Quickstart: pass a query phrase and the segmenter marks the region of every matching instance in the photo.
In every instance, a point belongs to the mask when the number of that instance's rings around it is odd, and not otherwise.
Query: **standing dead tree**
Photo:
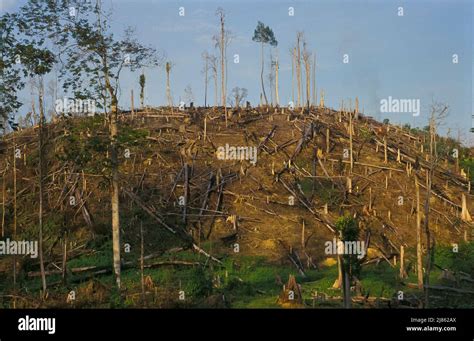
[[[311,77],[310,72],[311,66],[311,62],[310,57],[311,59],[311,54],[308,50],[306,41],[303,41],[303,59],[305,68],[306,82],[306,105],[308,110],[309,110],[310,104],[310,81]]]
[[[280,104],[279,95],[279,63],[278,50],[276,51],[275,68],[275,93],[276,101],[276,105],[278,108]]]
[[[291,80],[292,98],[292,102],[294,105],[295,101],[295,82],[294,78],[295,68],[296,60],[295,62],[296,56],[296,47],[293,47],[289,49],[289,50],[291,57],[292,64],[291,69]]]
[[[217,57],[213,55],[208,55],[209,69],[212,74],[211,78],[212,77],[214,81],[214,106],[217,106],[219,101],[218,92],[218,65],[217,61],[218,61]]]
[[[173,100],[171,95],[170,80],[170,73],[172,68],[172,64],[169,60],[165,65],[166,75],[166,93],[168,105],[169,108],[173,108]]]
[[[247,96],[248,94],[248,92],[246,88],[234,87],[231,92],[231,97],[229,102],[237,108],[239,108]]]
[[[228,30],[225,29],[225,12],[220,6],[216,11],[216,15],[219,19],[219,23],[220,27],[219,34],[213,36],[212,38],[215,43],[215,47],[219,49],[220,56],[219,61],[220,61],[221,81],[221,103],[224,108],[226,124],[227,127],[227,112],[226,101],[227,93],[226,89],[227,81],[227,70],[226,66],[227,62],[227,49],[232,39],[232,33]]]
[[[204,106],[207,107],[208,87],[209,75],[208,77],[209,67],[209,56],[208,52],[203,52],[202,55],[202,57],[204,61],[204,67],[202,71],[202,72],[204,75],[204,83],[205,87],[204,100]]]
[[[304,36],[303,32],[297,32],[296,39],[296,47],[295,62],[296,66],[297,86],[297,91],[298,95],[297,106],[301,107],[303,102],[302,97],[302,80],[301,59],[301,50],[300,46]]]
[[[436,136],[438,127],[447,116],[448,106],[438,103],[434,103],[431,107],[431,112],[429,122],[430,153],[429,158],[429,165],[426,171],[426,194],[424,206],[424,229],[426,237],[426,245],[427,253],[425,263],[425,270],[424,284],[425,300],[424,304],[426,309],[429,305],[429,278],[431,270],[432,260],[434,249],[434,241],[431,236],[429,225],[430,205],[430,200],[432,189],[434,170],[439,166],[439,160],[436,143]]]
[[[313,90],[312,95],[312,104],[313,106],[317,105],[317,100],[316,81],[316,53],[314,53],[313,56],[313,81],[312,86]]]

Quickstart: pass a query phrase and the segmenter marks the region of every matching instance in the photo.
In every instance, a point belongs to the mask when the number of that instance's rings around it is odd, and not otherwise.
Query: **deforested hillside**
[[[4,136],[0,146],[2,185],[2,237],[11,241],[38,240],[39,199],[42,195],[43,264],[48,290],[47,299],[37,299],[41,284],[40,259],[28,256],[0,257],[0,303],[6,307],[80,307],[139,306],[162,307],[188,306],[211,307],[304,307],[354,305],[370,307],[418,307],[425,304],[423,290],[428,290],[430,306],[458,307],[472,304],[474,265],[471,215],[474,210],[470,188],[469,151],[454,140],[436,135],[434,115],[428,130],[421,130],[378,122],[356,110],[335,110],[322,106],[295,110],[288,108],[159,108],[138,112],[123,112],[118,115],[116,143],[117,149],[122,287],[116,290],[113,270],[110,181],[113,177],[108,116],[60,118],[44,127],[41,153],[38,145],[39,127],[31,127]],[[42,181],[43,195],[39,193],[39,155],[43,156]],[[352,252],[337,252],[340,242],[349,243]]]

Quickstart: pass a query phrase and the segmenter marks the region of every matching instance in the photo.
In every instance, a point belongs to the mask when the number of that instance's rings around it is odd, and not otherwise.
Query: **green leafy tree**
[[[19,15],[7,13],[0,17],[0,54],[1,52],[0,67],[0,128],[6,129],[6,122],[8,118],[13,116],[22,104],[18,97],[18,92],[24,88],[26,79],[46,74],[50,71],[56,60],[53,53],[49,49],[44,46],[44,40],[34,38],[28,24]]]
[[[259,21],[253,35],[252,40],[258,43],[261,43],[261,84],[264,97],[266,105],[268,105],[268,102],[265,90],[263,73],[264,75],[264,44],[268,44],[272,46],[276,46],[279,44],[275,38],[273,30],[270,27]]]
[[[356,219],[350,216],[345,216],[339,218],[336,222],[336,228],[339,233],[340,239],[345,242],[353,242],[358,240],[359,236],[359,230],[358,223]],[[351,279],[354,277],[358,277],[360,273],[360,262],[356,254],[347,255],[346,253],[343,258],[348,270],[350,274]]]
[[[27,22],[23,21],[21,16],[16,14],[4,14],[0,20],[0,33],[2,41],[0,72],[2,76],[0,86],[1,93],[0,100],[0,114],[4,127],[6,116],[13,114],[21,105],[16,93],[24,87],[26,78],[36,79],[38,86],[38,98],[40,114],[39,128],[38,132],[39,136],[38,150],[39,158],[38,174],[39,178],[39,209],[38,216],[39,228],[38,232],[40,268],[43,292],[45,298],[47,288],[43,256],[43,222],[44,190],[43,186],[45,169],[45,165],[43,153],[44,145],[44,135],[43,128],[45,120],[44,109],[44,87],[43,76],[50,72],[56,60],[52,52],[44,46],[44,40],[36,38],[29,29]],[[16,265],[14,265],[14,283],[16,283]],[[16,230],[12,238],[15,238]]]
[[[351,298],[350,287],[353,279],[358,277],[360,272],[360,262],[356,254],[345,254],[340,258],[340,270],[342,270],[342,286],[344,301],[344,308],[351,308]],[[339,239],[345,244],[357,241],[359,236],[359,229],[357,220],[350,216],[343,216],[338,219],[335,225],[339,235]]]
[[[94,99],[102,98],[104,108],[110,107],[109,124],[110,137],[111,193],[113,256],[114,270],[118,289],[121,285],[120,234],[119,207],[119,194],[118,129],[118,92],[121,72],[126,68],[135,71],[144,67],[158,66],[160,62],[160,54],[153,48],[145,46],[136,40],[133,30],[129,28],[125,30],[123,38],[118,40],[112,33],[109,20],[110,14],[102,8],[101,1],[60,0],[56,1],[29,0],[27,4],[21,8],[22,19],[24,23],[31,23],[31,32],[41,40],[49,39],[62,48],[59,52],[59,58],[62,62],[60,77],[63,81],[63,87],[66,92],[72,92],[76,97]]]

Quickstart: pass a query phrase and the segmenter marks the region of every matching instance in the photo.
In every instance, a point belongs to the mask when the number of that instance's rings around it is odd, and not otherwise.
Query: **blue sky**
[[[473,93],[473,2],[466,0],[423,1],[359,0],[266,1],[230,0],[223,1],[103,0],[113,8],[113,31],[119,35],[128,26],[134,27],[141,41],[166,53],[167,59],[173,62],[171,85],[174,102],[184,95],[185,86],[190,85],[197,103],[202,104],[204,100],[204,80],[201,72],[203,64],[201,54],[204,50],[217,54],[211,39],[218,29],[218,19],[215,15],[216,8],[220,6],[226,11],[227,27],[235,37],[228,49],[228,93],[234,86],[247,87],[251,103],[258,103],[260,92],[260,47],[251,40],[257,21],[261,21],[272,28],[279,43],[277,47],[280,61],[280,96],[282,104],[291,100],[291,59],[288,49],[294,44],[297,31],[304,31],[309,49],[317,54],[317,90],[324,89],[326,105],[338,108],[342,99],[346,101],[357,96],[366,114],[379,119],[389,118],[392,123],[405,122],[421,126],[426,125],[428,109],[433,100],[449,104],[450,112],[443,129],[445,134],[450,127],[452,136],[456,136],[458,127],[466,143],[470,138]],[[165,72],[163,67],[144,70],[147,78],[146,103],[150,105],[162,105],[166,103],[165,90]],[[410,113],[380,113],[380,100],[388,97],[421,100],[421,115],[415,119]],[[121,80],[121,106],[129,107],[131,87],[138,94],[138,73],[132,74],[125,72]],[[14,10],[22,1],[4,0],[5,9]],[[209,90],[209,102],[214,103],[214,91],[211,83]],[[239,53],[240,63],[235,65],[231,57]],[[185,17],[179,17],[178,10],[182,5],[185,9]],[[452,54],[460,56],[458,64],[452,64]],[[398,6],[403,6],[404,17],[397,16]],[[287,10],[291,6],[295,8],[295,15],[290,17]],[[349,54],[349,64],[343,64],[343,54]]]

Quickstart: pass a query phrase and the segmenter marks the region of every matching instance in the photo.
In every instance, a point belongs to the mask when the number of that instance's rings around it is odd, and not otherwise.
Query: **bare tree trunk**
[[[220,14],[220,21],[221,33],[220,41],[221,63],[221,94],[225,115],[225,122],[227,128],[228,122],[226,103],[226,88],[225,83],[226,85],[225,60],[225,27],[224,14],[222,11]]]
[[[263,78],[264,70],[264,44],[262,41],[261,46],[261,83],[263,94],[265,101],[265,105],[268,106],[268,102],[265,89],[264,82],[264,76]]]
[[[217,75],[217,71],[214,76],[214,82],[215,98],[215,106],[218,106],[218,86]]]
[[[417,204],[417,214],[416,218],[417,232],[417,270],[418,286],[419,290],[423,288],[423,275],[422,252],[422,237],[421,222],[420,201],[420,197],[418,180],[416,176],[415,177],[416,198]]]
[[[408,276],[407,275],[405,268],[404,250],[404,245],[400,246],[400,271],[399,275],[400,279],[404,279]]]
[[[431,193],[432,179],[432,171],[433,170],[429,169],[428,183],[424,208],[424,213],[425,217],[424,224],[424,228],[426,236],[427,254],[426,252],[425,281],[425,308],[428,308],[429,302],[429,292],[428,294],[429,279],[431,267],[431,239],[429,225],[430,198]],[[432,165],[431,163],[430,167],[431,169]]]
[[[301,99],[302,94],[301,73],[301,55],[300,46],[301,34],[299,31],[297,34],[297,38],[296,59],[296,66],[297,80],[298,100],[298,107],[301,107],[302,103],[302,97]]]
[[[111,178],[111,198],[112,230],[113,264],[117,287],[119,291],[121,287],[121,268],[120,245],[120,230],[119,207],[119,168],[117,151],[118,127],[118,102],[117,95],[110,81],[107,55],[106,50],[102,56],[104,81],[105,83],[105,89],[109,94],[111,98],[111,112],[109,116],[110,144]],[[102,30],[101,15],[99,13],[97,19],[100,32]],[[166,68],[168,73],[169,66],[167,62]],[[98,2],[96,7],[100,7],[100,2]],[[101,42],[105,45],[104,41]]]
[[[343,278],[342,259],[342,255],[338,254],[337,260],[338,264],[338,277],[332,287],[335,289],[340,289],[342,285]]]
[[[119,185],[119,169],[117,148],[118,140],[117,142],[118,134],[118,101],[115,93],[111,85],[107,72],[105,72],[105,81],[106,87],[111,97],[111,103],[112,111],[109,116],[110,122],[110,147],[111,173],[111,200],[112,226],[113,260],[113,264],[117,287],[119,290],[121,287],[121,266],[120,243],[120,229],[119,206],[119,194],[120,190]],[[107,65],[105,65],[105,69],[107,70]]]
[[[13,145],[13,188],[14,186],[13,193],[13,204],[14,208],[13,221],[13,240],[16,240],[17,228],[17,189],[16,154],[16,145],[14,140]],[[13,307],[15,310],[16,306],[16,256],[14,253],[13,258],[13,290],[14,292]]]
[[[170,68],[167,67],[167,71],[166,69],[167,75],[166,90],[168,102],[168,106],[171,108],[173,107],[172,98],[171,99],[170,81]]]
[[[134,119],[134,93],[132,88],[131,90],[131,111],[132,119]]]
[[[1,235],[3,239],[5,235],[5,204],[6,198],[5,183],[6,171],[5,171],[2,176],[2,220]]]
[[[425,278],[425,303],[424,307],[428,309],[429,303],[429,278],[431,270],[431,239],[429,225],[430,201],[431,192],[432,188],[432,182],[433,172],[437,165],[438,159],[436,145],[436,143],[434,139],[434,150],[430,151],[435,154],[430,154],[430,159],[429,170],[427,170],[427,182],[426,195],[424,209],[425,220],[424,221],[424,228],[426,236],[426,243],[427,247],[426,262],[425,269],[426,267]],[[433,113],[430,122],[430,134],[432,135],[432,139],[436,138],[436,126],[435,117]]]
[[[292,68],[291,73],[292,91],[292,101],[294,106],[295,104],[295,92],[294,88],[295,88],[294,82],[294,78],[295,60],[296,53],[294,47],[292,50]]]
[[[120,289],[121,285],[121,270],[120,247],[120,231],[119,208],[119,175],[118,166],[117,143],[118,128],[117,125],[117,118],[118,114],[116,108],[115,112],[111,113],[110,125],[111,145],[111,154],[112,176],[112,191],[111,196],[112,218],[113,253],[114,265],[114,270],[116,278],[117,287]]]
[[[184,167],[184,182],[183,186],[184,194],[184,198],[183,217],[183,223],[185,227],[187,223],[187,207],[189,196],[189,167],[187,162],[185,160]]]
[[[326,128],[326,157],[328,157],[330,150],[330,129],[328,128]]]
[[[67,244],[68,240],[67,236],[67,232],[64,232],[63,243],[63,248],[62,267],[62,280],[63,284],[66,284],[67,276]]]
[[[140,264],[141,280],[141,284],[142,300],[144,303],[145,299],[145,289],[144,270],[144,244],[143,227],[143,223],[141,220],[140,225],[141,247]]]
[[[40,266],[42,285],[43,290],[42,295],[43,299],[46,298],[47,290],[46,278],[45,274],[43,254],[43,195],[44,190],[43,187],[43,173],[44,169],[43,150],[44,121],[45,117],[44,113],[43,96],[43,81],[41,78],[39,81],[38,93],[39,91],[39,108],[40,112],[39,123],[39,186],[39,234],[39,256]]]
[[[310,63],[309,59],[306,63],[305,61],[306,77],[306,104],[309,111],[310,103],[310,76]]]
[[[278,57],[278,53],[277,51],[275,70],[275,88],[276,104],[277,106],[281,105],[279,103],[279,77],[278,79],[279,71],[279,64]]]
[[[205,97],[204,106],[207,107],[207,103],[208,85],[208,59],[206,55],[205,62]]]
[[[314,53],[313,60],[313,92],[312,105],[315,106],[317,105],[317,99],[316,82],[316,53]]]
[[[344,257],[341,257],[342,268],[343,272],[343,280],[342,284],[343,294],[343,304],[344,308],[349,309],[351,308],[351,303],[352,303],[351,299],[350,286],[351,279],[350,278],[350,264],[346,263],[346,260],[344,260]]]
[[[353,130],[352,123],[352,114],[353,113],[349,112],[349,128],[350,146],[350,170],[352,175],[353,167],[353,138],[352,134]]]

